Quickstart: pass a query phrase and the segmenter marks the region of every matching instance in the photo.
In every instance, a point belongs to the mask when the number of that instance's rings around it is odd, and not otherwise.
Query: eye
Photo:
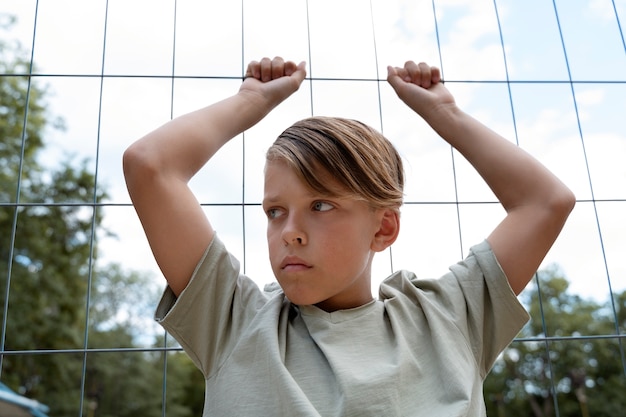
[[[333,205],[327,202],[321,201],[317,201],[313,203],[312,208],[315,211],[325,212],[331,210],[335,207]]]
[[[281,209],[277,208],[270,208],[266,210],[266,214],[269,220],[270,219],[275,219],[279,217],[283,212]]]

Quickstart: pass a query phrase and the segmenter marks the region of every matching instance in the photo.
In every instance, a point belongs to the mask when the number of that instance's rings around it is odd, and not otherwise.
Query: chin
[[[282,287],[286,297],[290,302],[296,305],[315,305],[324,301],[318,297],[311,295],[305,295],[298,291],[293,291],[285,290],[285,288],[281,286]]]

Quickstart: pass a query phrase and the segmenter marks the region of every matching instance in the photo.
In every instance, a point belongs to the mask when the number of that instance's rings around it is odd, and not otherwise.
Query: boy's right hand
[[[300,86],[306,75],[306,63],[302,62],[297,65],[291,61],[285,61],[280,57],[275,57],[274,59],[264,58],[259,62],[255,61],[250,62],[247,69],[244,81],[240,88],[239,93],[245,95],[251,100],[258,101],[258,105],[273,108],[279,104],[300,88]]]
[[[306,76],[305,63],[298,65],[279,58],[272,60],[265,58],[259,62],[250,62],[245,79],[238,93],[203,108],[180,116],[149,133],[129,147],[124,154],[124,171],[129,192],[157,262],[175,295],[179,295],[187,286],[195,268],[216,232],[188,185],[189,180],[207,163],[224,144],[258,122],[277,105],[296,91]]]

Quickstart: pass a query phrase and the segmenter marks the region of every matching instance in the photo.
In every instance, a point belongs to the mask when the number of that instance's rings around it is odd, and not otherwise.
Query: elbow
[[[133,190],[137,188],[148,179],[154,177],[158,171],[158,163],[155,159],[145,148],[146,147],[139,141],[134,143],[123,152],[122,163],[123,172],[128,190],[132,194]]]
[[[574,208],[576,203],[576,198],[573,192],[569,188],[563,185],[553,194],[549,204],[550,210],[556,218],[560,218],[563,224],[564,224],[567,219]]]
[[[566,202],[568,209],[568,213],[572,211],[574,208],[576,204],[576,197],[572,191],[568,188],[567,191],[567,195]]]

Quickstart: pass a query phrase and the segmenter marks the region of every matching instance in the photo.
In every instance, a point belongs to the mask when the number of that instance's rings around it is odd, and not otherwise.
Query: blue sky
[[[272,280],[265,244],[265,219],[260,207],[264,150],[284,128],[304,116],[323,114],[357,118],[383,131],[397,146],[405,159],[408,178],[401,236],[390,252],[381,254],[375,262],[376,284],[393,269],[409,269],[424,277],[440,276],[474,244],[485,238],[505,213],[476,173],[395,96],[384,80],[387,64],[400,65],[410,59],[442,66],[447,84],[462,108],[537,157],[573,189],[580,201],[543,265],[559,264],[577,292],[606,302],[610,283],[614,291],[626,290],[626,267],[622,259],[626,250],[626,52],[617,17],[626,22],[626,0],[495,1],[491,0],[434,0],[436,20],[431,0],[332,0],[313,0],[305,1],[282,0],[217,2],[186,0],[168,0],[115,0],[105,1],[0,0],[0,10],[18,16],[17,25],[0,33],[4,39],[17,39],[30,51],[33,44],[39,84],[50,86],[50,112],[66,119],[67,131],[49,133],[44,162],[53,165],[60,155],[71,153],[90,158],[94,170],[98,151],[98,179],[118,206],[105,208],[105,226],[118,237],[99,236],[104,259],[153,274],[155,285],[163,284],[144,237],[125,190],[121,169],[121,154],[130,143],[167,120],[235,93],[248,60],[277,55],[308,63],[309,77],[300,91],[259,124],[227,145],[191,183],[202,203],[236,205],[205,208],[223,240],[245,264],[246,272],[261,285]],[[455,186],[461,203],[457,213]],[[33,43],[35,10],[38,24]],[[253,205],[240,208],[242,200]]]

